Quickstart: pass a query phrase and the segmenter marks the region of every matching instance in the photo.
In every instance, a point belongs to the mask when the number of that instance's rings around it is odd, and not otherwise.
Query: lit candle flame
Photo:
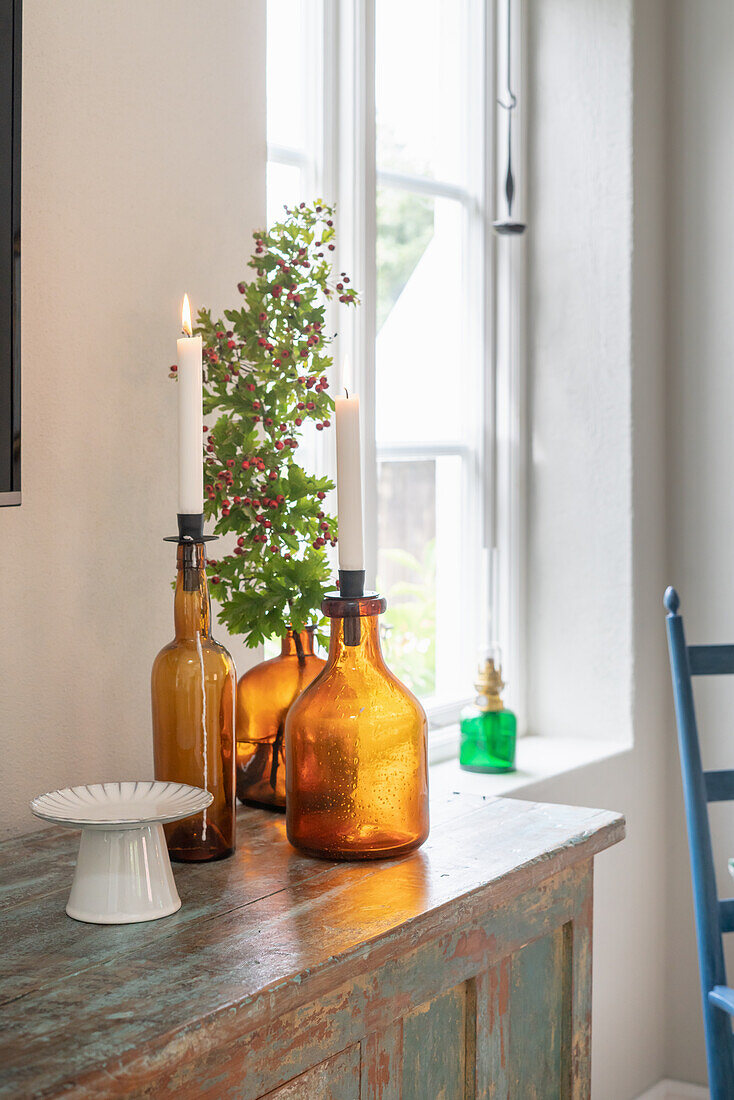
[[[345,392],[345,396],[349,399],[349,388],[354,389],[353,384],[351,364],[349,356],[347,354],[343,361],[341,374],[342,376],[342,385]]]
[[[187,293],[184,296],[182,307],[182,329],[187,336],[191,337],[192,335],[191,315],[189,299]]]

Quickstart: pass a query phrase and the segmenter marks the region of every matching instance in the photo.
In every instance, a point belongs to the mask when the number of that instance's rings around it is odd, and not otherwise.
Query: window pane
[[[475,372],[467,362],[462,250],[465,218],[460,204],[452,200],[427,198],[402,191],[381,188],[378,197],[377,256],[377,299],[381,323],[376,342],[376,429],[378,442],[452,442],[466,437],[467,410],[477,406]]]
[[[388,608],[384,617],[386,657],[391,668],[421,698],[458,699],[466,692],[467,669],[464,641],[467,626],[462,621],[461,579],[464,568],[462,529],[462,460],[457,455],[423,459],[387,460],[378,461],[378,588],[387,598]]]
[[[300,168],[269,161],[267,165],[267,219],[269,226],[282,218],[284,205],[292,206],[303,200],[301,173]]]
[[[391,169],[456,183],[464,180],[464,118],[465,114],[463,38],[463,4],[436,0],[376,0],[376,87],[377,169]]]
[[[436,680],[435,636],[436,632],[435,546],[436,527],[435,490],[436,464],[434,460],[384,461],[378,463],[378,590],[387,597],[388,611],[384,617],[386,657],[391,668],[417,694],[424,697],[435,694]]]
[[[267,0],[267,56],[266,60],[267,100],[267,138],[268,142],[303,150],[306,146],[305,133],[304,100],[306,50],[303,0]]]

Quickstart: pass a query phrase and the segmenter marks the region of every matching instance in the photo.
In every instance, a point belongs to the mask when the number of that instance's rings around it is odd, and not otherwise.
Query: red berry
[[[323,519],[325,514],[323,511],[319,511],[317,514],[317,518],[319,519]]]
[[[221,579],[218,575],[216,575],[212,577],[212,582],[215,584],[219,584]]]
[[[253,422],[257,424],[260,420],[261,419],[259,415],[256,414],[253,418]]]
[[[323,430],[323,424],[319,422],[319,423],[316,424],[316,430],[320,430],[319,431]]]
[[[250,498],[245,497],[242,501],[243,505],[248,506],[250,506],[252,502]]]
[[[275,444],[276,450],[282,450],[284,445],[282,441],[277,441]]]
[[[240,536],[237,540],[237,545],[240,547],[244,546],[245,541],[243,536]]]
[[[273,297],[279,297],[282,291],[282,287],[277,284],[273,286],[271,293]]]
[[[302,420],[299,416],[297,419],[296,417],[294,422],[296,426],[300,426],[302,424]]]
[[[252,499],[252,504],[255,508],[259,508],[261,504],[260,500],[256,498]]]
[[[264,526],[268,529],[272,527],[272,523],[269,519],[265,519],[264,522]]]
[[[169,368],[172,373],[176,373],[178,368],[177,369],[177,365],[173,365]]]
[[[326,522],[322,522],[319,526],[319,529],[323,531],[327,531],[329,530],[329,526]]]
[[[298,402],[297,405],[297,409],[303,411],[306,407],[306,406],[304,402]]]
[[[253,383],[247,383],[247,389],[252,392],[254,391],[256,387]]]
[[[315,408],[315,404],[313,401],[309,401],[306,405],[306,408],[310,411],[314,410]]]
[[[241,502],[241,497],[236,495],[233,499],[234,499],[234,503],[239,505]]]
[[[259,321],[262,322],[266,321],[267,318],[265,313],[261,312],[259,315]]]
[[[267,426],[272,426],[273,422],[272,418],[267,417],[269,418],[265,418],[264,423]]]
[[[286,425],[285,423],[281,423],[279,426],[279,430],[281,431],[285,431],[287,426]]]
[[[306,383],[307,388],[312,388],[315,382],[315,378],[311,377],[309,377]]]
[[[208,426],[204,425],[203,425],[202,429],[205,433],[209,431]]]
[[[288,560],[292,559],[291,558],[291,555],[289,551],[284,554],[284,558]]]
[[[305,376],[298,376],[298,379],[297,379],[299,383],[303,384],[307,381]]]
[[[252,405],[255,410],[259,410],[261,406],[261,405],[260,401],[256,399],[252,403]]]
[[[281,360],[279,358],[275,358],[274,360],[273,358],[273,365],[278,366],[282,365],[281,364]]]
[[[330,426],[330,420],[326,419],[323,422],[323,426],[327,428]]]
[[[228,459],[226,462],[227,467],[230,469],[234,467],[234,459]]]
[[[247,460],[243,460],[241,464],[241,468],[244,470],[248,469],[250,466],[250,462]]]
[[[325,493],[321,491],[320,491],[318,492],[317,493],[317,498],[321,500],[325,499]]]
[[[277,480],[277,474],[275,471],[271,471],[268,476],[271,481]]]
[[[270,549],[272,553],[278,554],[280,552],[279,551],[278,547],[271,545]]]
[[[308,352],[307,349],[301,349],[300,354],[300,358],[304,358],[308,356]]]
[[[246,290],[246,284],[243,282],[241,282],[237,284],[237,288],[239,293],[244,294]]]

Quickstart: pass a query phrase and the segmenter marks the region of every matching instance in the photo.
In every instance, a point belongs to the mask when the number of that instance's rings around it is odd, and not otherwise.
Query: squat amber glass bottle
[[[234,731],[236,676],[233,660],[225,648],[212,639],[210,629],[210,603],[205,569],[206,559],[204,543],[187,542],[178,544],[176,589],[174,602],[175,638],[156,656],[151,677],[155,779],[182,782],[207,789],[215,797],[210,807],[198,815],[164,826],[171,859],[190,862],[220,859],[235,851],[235,756]]]
[[[395,856],[422,845],[429,833],[426,716],[419,702],[385,665],[380,645],[378,618],[387,605],[380,596],[370,595],[359,598],[328,597],[323,603],[323,612],[331,618],[330,650],[324,670],[292,705],[286,720],[286,825],[289,842],[308,854],[331,859],[356,860]]]
[[[237,796],[244,803],[283,812],[286,804],[285,776],[284,731],[286,716],[292,703],[324,667],[325,661],[314,654],[314,627],[309,627],[296,634],[290,628],[282,639],[280,655],[261,663],[244,673],[238,684],[236,729],[237,749]]]

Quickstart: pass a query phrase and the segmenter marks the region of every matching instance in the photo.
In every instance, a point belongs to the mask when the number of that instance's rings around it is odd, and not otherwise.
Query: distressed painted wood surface
[[[432,833],[424,849],[398,860],[350,865],[309,860],[286,843],[282,818],[249,808],[240,811],[236,857],[210,866],[175,866],[183,908],[170,918],[149,924],[114,927],[79,925],[64,914],[79,834],[50,828],[0,845],[0,1096],[145,1097],[332,1100],[576,1097],[589,1095],[592,861],[595,853],[623,838],[624,819],[606,811],[454,795],[439,797],[432,807]]]

